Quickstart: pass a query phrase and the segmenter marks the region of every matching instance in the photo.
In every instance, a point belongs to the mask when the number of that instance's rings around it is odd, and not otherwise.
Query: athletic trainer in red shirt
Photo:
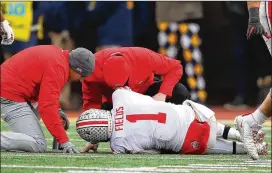
[[[87,77],[93,72],[94,66],[94,55],[89,50],[82,48],[78,48],[70,52],[61,49],[52,45],[42,45],[28,48],[16,54],[6,61],[1,66],[1,117],[10,127],[13,132],[1,132],[1,150],[11,151],[13,150],[31,152],[44,152],[46,149],[46,141],[39,122],[39,118],[32,110],[33,107],[38,107],[38,111],[47,129],[58,142],[63,150],[63,152],[76,153],[78,152],[74,145],[70,142],[68,138],[59,116],[59,99],[62,88],[67,81],[79,81]]]
[[[189,97],[189,93],[185,86],[179,83],[183,73],[181,62],[157,53],[148,49],[139,47],[122,47],[120,48],[110,48],[100,51],[95,54],[95,62],[96,66],[93,74],[82,82],[82,88],[84,104],[83,107],[85,111],[91,108],[111,109],[111,96],[114,89],[121,86],[129,86],[133,91],[152,96],[155,100],[172,102],[178,104],[180,104]],[[162,81],[155,81],[154,75],[162,76]]]

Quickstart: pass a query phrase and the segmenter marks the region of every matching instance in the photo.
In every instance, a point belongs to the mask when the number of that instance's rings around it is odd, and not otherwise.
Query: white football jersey
[[[122,89],[117,89],[112,96],[113,103],[112,116],[112,133],[110,141],[111,143],[111,147],[114,153],[145,153],[151,151],[160,151],[161,149],[170,150],[175,152],[179,152],[183,144],[185,136],[189,127],[189,126],[194,119],[195,114],[191,107],[183,105],[176,105],[159,101],[155,101],[152,97],[136,93],[130,90]]]

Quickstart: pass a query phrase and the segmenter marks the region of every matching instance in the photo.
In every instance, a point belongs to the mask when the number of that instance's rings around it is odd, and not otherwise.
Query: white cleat
[[[264,141],[265,134],[262,130],[256,131],[253,130],[253,138],[256,144],[257,143],[263,143]]]
[[[261,142],[263,143],[256,143],[256,145],[257,151],[259,155],[267,155],[268,153],[268,144],[265,142]]]
[[[240,133],[241,134],[241,138],[244,144],[244,146],[247,152],[253,160],[257,160],[259,158],[257,148],[256,149],[255,143],[253,137],[253,132],[250,126],[244,121],[242,116],[236,116],[234,122],[235,125],[237,129]]]

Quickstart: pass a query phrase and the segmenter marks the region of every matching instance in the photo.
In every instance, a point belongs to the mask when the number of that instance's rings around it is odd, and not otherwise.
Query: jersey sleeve
[[[122,138],[113,138],[115,139],[111,140],[111,144],[110,144],[112,152],[115,154],[130,154],[130,151],[125,148],[122,144],[122,142],[125,140]]]
[[[114,154],[158,154],[161,152],[158,150],[145,150],[141,148],[137,147],[132,149],[130,145],[129,146],[129,142],[128,144],[125,139],[121,138],[115,138],[111,143],[111,149]]]
[[[153,149],[149,150],[145,150],[139,151],[136,153],[133,154],[160,154],[161,153],[160,150],[156,150]]]

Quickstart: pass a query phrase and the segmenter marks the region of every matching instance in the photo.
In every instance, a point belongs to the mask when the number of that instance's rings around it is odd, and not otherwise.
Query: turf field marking
[[[72,138],[68,139],[71,141],[81,142],[85,142],[88,143],[82,139],[72,139],[74,138],[70,139]],[[47,141],[53,141],[53,138],[46,138]]]
[[[238,172],[251,171],[247,169],[249,168],[238,166],[240,167],[227,167],[231,165],[225,165],[225,167],[221,167],[215,166],[213,167],[207,166],[204,164],[198,167],[196,167],[193,163],[192,165],[175,167],[148,167],[128,168],[113,168],[93,167],[86,167],[66,166],[41,166],[21,165],[1,165],[1,167],[6,168],[27,168],[34,169],[32,168],[38,169],[73,169],[65,172],[67,173],[87,173],[87,171],[85,171],[86,169],[90,173],[90,169],[91,171],[100,172],[108,172],[108,171],[112,173],[116,172],[121,173],[121,172],[128,173],[135,172],[133,173],[140,172],[181,172],[202,171],[209,171],[218,172],[218,169],[220,169],[220,172],[228,171],[240,171]],[[256,170],[256,172],[266,172],[269,170],[262,170],[258,169],[260,170]]]
[[[238,168],[242,166],[255,167],[264,167],[266,168],[271,167],[271,164],[266,164],[268,163],[261,164],[258,162],[254,163],[245,163],[229,164],[224,164],[226,163],[222,164],[189,164],[189,166],[193,166],[197,168],[209,167],[212,168],[217,168],[219,169],[227,167],[233,167]]]
[[[53,154],[24,154],[6,155],[5,157],[9,156],[12,157],[64,157],[64,155],[67,159],[67,157],[72,158],[108,158],[121,159],[125,158],[130,159],[156,159],[165,160],[163,159],[170,160],[203,160],[203,157],[183,157],[182,155],[179,157],[174,158],[164,157],[158,157],[158,155],[141,156],[131,155],[132,156],[126,155],[119,155],[111,154],[111,153],[107,155],[91,154],[93,153],[81,155],[69,155],[62,153],[55,153]],[[222,161],[233,161],[233,159],[226,159],[220,158],[222,159],[212,158],[205,158],[205,160]],[[248,159],[246,156],[243,161],[249,160]]]
[[[129,168],[112,168],[94,167],[85,167],[67,166],[41,166],[23,165],[1,165],[1,167],[6,168],[24,168],[47,169],[78,169],[85,170],[108,171],[130,171],[128,172],[135,171],[152,171],[157,170],[157,167],[147,167]],[[75,172],[79,172],[78,170]],[[189,172],[188,170],[185,172]]]
[[[91,171],[75,170],[69,170],[66,172],[34,172],[37,173],[106,173],[104,172],[111,173],[132,173],[130,172],[137,173],[147,173],[147,171],[142,171],[143,172],[135,171]],[[196,170],[187,170],[184,169],[175,171],[171,170],[169,170],[166,172],[189,172],[193,171],[195,172]],[[214,172],[218,172],[218,170],[212,169],[207,169],[203,170],[197,170],[198,171],[205,171]],[[160,172],[164,172],[166,171],[157,170],[153,171],[148,171],[149,172],[153,172],[155,173]],[[241,172],[253,172],[250,170],[239,170],[240,173]],[[268,170],[257,170],[259,171],[255,171],[258,172],[271,172]],[[222,172],[228,172],[231,170],[222,170]],[[238,172],[238,171],[232,170],[232,172]]]
[[[179,166],[178,168],[174,168],[168,167],[169,168],[157,167],[147,167],[129,168],[113,168],[95,167],[85,167],[67,166],[41,166],[23,165],[1,165],[1,167],[10,168],[26,168],[45,169],[75,169],[88,170],[107,171],[127,171],[131,172],[136,171],[153,171],[163,171],[163,172],[167,171],[167,172],[171,170],[175,172],[179,172],[182,170],[186,170],[186,172],[190,171],[183,168],[187,168],[195,170],[205,170],[210,169],[208,170],[213,170],[217,168],[220,168],[220,170],[225,170],[223,169],[232,170],[245,170],[248,168],[244,167],[230,167],[232,168],[226,167],[212,167],[214,168],[209,167],[201,166],[203,167],[186,166]]]
[[[263,160],[255,161],[253,160],[244,161],[247,163],[259,163],[257,162],[262,163],[270,163],[271,165],[272,161],[270,160]]]

